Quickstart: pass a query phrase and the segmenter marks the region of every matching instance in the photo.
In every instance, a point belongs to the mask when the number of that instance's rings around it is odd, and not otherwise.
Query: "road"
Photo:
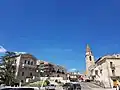
[[[113,89],[105,89],[98,86],[92,83],[88,82],[82,82],[80,83],[82,88],[80,89],[83,90],[115,90]]]
[[[81,85],[81,90],[116,90],[114,89],[105,89],[90,82],[82,82],[80,83]],[[62,87],[58,87],[58,88],[55,89],[57,90],[63,90]]]
[[[92,83],[88,82],[81,82],[80,85],[81,83],[82,90],[92,90],[98,88],[96,89],[100,89],[102,88]]]

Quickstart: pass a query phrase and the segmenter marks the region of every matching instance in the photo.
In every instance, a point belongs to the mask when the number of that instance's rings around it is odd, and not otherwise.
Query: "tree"
[[[6,52],[4,56],[1,57],[0,68],[0,83],[2,84],[9,85],[13,85],[16,81],[15,77],[15,73],[16,67],[12,64],[14,64],[17,56],[16,53],[12,52]]]

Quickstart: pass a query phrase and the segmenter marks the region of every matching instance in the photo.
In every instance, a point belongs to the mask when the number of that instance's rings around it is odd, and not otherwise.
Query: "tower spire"
[[[92,52],[89,45],[87,43],[86,51],[86,55],[92,55]]]
[[[86,51],[87,52],[91,52],[90,46],[87,44]]]

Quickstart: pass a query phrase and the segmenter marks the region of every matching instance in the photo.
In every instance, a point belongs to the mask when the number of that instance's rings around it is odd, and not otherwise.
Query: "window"
[[[25,81],[21,80],[21,84],[22,83]]]
[[[57,77],[60,77],[58,74]]]
[[[33,65],[33,61],[32,60],[31,65]]]
[[[32,73],[30,73],[30,76],[32,76]]]
[[[57,73],[61,73],[58,68]]]
[[[65,74],[64,70],[62,73],[63,74]]]
[[[112,70],[112,73],[114,77],[115,75],[115,70]]]
[[[22,72],[22,76],[24,76],[24,72]]]
[[[27,60],[25,60],[24,63],[25,65],[27,62]]]
[[[110,62],[110,67],[112,67],[113,63],[114,62]]]
[[[30,61],[28,61],[28,65],[30,65]]]
[[[62,74],[66,74],[65,73],[62,69]]]
[[[14,62],[16,63],[16,59]]]
[[[98,70],[95,70],[95,74],[98,75]]]
[[[54,68],[52,71],[53,72],[55,72]]]
[[[102,68],[100,71],[101,75],[102,73]]]
[[[89,60],[92,61],[92,57],[90,56],[89,55]]]

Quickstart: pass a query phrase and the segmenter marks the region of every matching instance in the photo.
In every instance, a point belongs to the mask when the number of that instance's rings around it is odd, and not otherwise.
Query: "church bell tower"
[[[89,68],[90,66],[95,64],[95,62],[94,57],[90,48],[88,44],[87,43],[86,52],[86,57],[85,55],[86,62],[86,75],[89,76]]]

